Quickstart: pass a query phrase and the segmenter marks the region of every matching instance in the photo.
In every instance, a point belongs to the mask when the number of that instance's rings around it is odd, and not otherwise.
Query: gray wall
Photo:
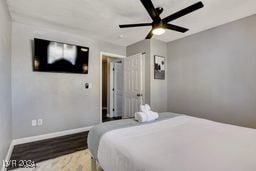
[[[256,39],[256,15],[233,22],[204,32],[199,33],[189,37],[175,41],[168,44],[168,106],[170,111],[175,112],[182,113],[223,122],[256,128]]]
[[[100,59],[100,52],[102,51],[116,54],[125,55],[126,51],[125,47],[117,46],[100,41],[92,40],[64,32],[60,30],[46,29],[34,26],[31,26],[14,22],[13,24],[12,49],[12,91],[13,127],[13,138],[19,138],[43,134],[89,126],[96,124],[100,122],[100,90],[100,79],[99,75]],[[36,37],[85,46],[90,47],[89,68],[89,75],[54,73],[32,72],[32,47],[31,40]],[[31,119],[37,119],[41,118],[45,121],[42,127],[31,127]],[[83,85],[87,82],[92,83],[92,89],[86,90]]]
[[[168,76],[167,69],[168,71],[167,64],[167,43],[155,39],[151,39],[150,50],[151,50],[151,54],[150,67],[151,67],[150,71],[151,83],[150,82],[151,87],[150,91],[151,99],[151,107],[154,111],[161,112],[166,112],[167,110],[167,84]],[[164,57],[165,57],[165,67],[166,73],[165,80],[154,79],[154,56],[156,55]]]
[[[0,0],[0,55],[0,127],[0,168],[8,150],[10,144],[11,138],[11,20],[5,0]]]

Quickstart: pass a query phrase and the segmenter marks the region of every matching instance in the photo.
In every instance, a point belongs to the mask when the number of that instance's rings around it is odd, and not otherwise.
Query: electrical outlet
[[[37,126],[37,120],[32,120],[32,124],[33,128],[35,126]]]
[[[43,124],[43,119],[38,119],[37,122],[38,126],[42,126]]]

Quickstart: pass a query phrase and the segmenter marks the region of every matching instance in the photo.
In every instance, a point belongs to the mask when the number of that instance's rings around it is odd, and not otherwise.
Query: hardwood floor
[[[105,117],[107,118],[103,118],[103,122],[114,121],[115,120],[119,120],[123,118],[121,117],[115,117],[111,118]]]
[[[121,116],[119,117],[115,117],[111,118],[107,117],[107,110],[104,110],[103,108],[102,113],[102,122],[106,122],[115,120],[119,120],[123,118]]]
[[[45,140],[28,143],[19,145],[16,145],[13,150],[10,161],[16,161],[16,163],[19,163],[19,161],[23,160],[31,160],[37,163],[43,161],[58,157],[64,155],[68,154],[85,149],[87,149],[87,141],[88,131],[84,132],[65,136],[53,138]],[[17,164],[8,167],[8,170],[11,170],[19,167]]]

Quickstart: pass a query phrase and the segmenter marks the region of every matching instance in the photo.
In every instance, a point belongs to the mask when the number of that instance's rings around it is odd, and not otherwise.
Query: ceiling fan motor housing
[[[152,27],[153,29],[158,28],[164,28],[164,23],[161,21],[157,22],[153,22],[152,24]]]
[[[163,8],[161,7],[157,7],[156,10],[159,16],[163,11]]]

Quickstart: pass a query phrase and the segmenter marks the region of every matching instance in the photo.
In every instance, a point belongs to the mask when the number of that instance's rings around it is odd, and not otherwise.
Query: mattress
[[[90,129],[89,134],[87,140],[88,148],[91,154],[94,159],[97,159],[98,149],[101,138],[104,134],[110,131],[118,129],[132,127],[137,126],[154,123],[164,120],[176,117],[176,116],[180,116],[181,114],[172,113],[168,112],[163,112],[165,113],[160,113],[159,116],[158,120],[152,121],[153,122],[148,122],[140,123],[136,121],[132,118],[133,119],[126,119],[114,121],[107,122],[99,124]]]
[[[104,133],[101,137],[99,143],[97,155],[100,164],[104,171],[256,171],[256,130],[247,128],[230,125],[184,115],[162,120],[148,124],[138,125],[110,130]]]

